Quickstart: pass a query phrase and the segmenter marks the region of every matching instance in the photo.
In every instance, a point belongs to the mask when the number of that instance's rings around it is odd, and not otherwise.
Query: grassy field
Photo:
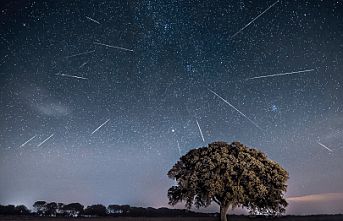
[[[219,221],[219,218],[211,217],[114,217],[92,218],[68,218],[56,217],[58,218],[50,217],[44,217],[22,216],[0,216],[0,221],[60,221]],[[252,218],[241,216],[229,216],[228,221],[259,221],[266,220],[289,221],[343,221],[343,215],[335,215],[330,216],[288,216],[277,218]]]

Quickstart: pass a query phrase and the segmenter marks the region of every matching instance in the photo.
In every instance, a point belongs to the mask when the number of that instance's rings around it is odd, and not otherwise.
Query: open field
[[[44,217],[22,216],[0,216],[0,221],[22,221],[20,220],[28,221],[70,221],[68,220],[77,221],[218,221],[220,218],[212,217],[112,217],[90,218],[70,218],[56,217],[58,218],[50,217]],[[228,221],[249,221],[247,220],[256,221],[268,220],[287,221],[343,221],[343,215],[332,215],[328,216],[322,215],[324,216],[288,216],[277,218],[251,218],[244,216],[229,216]]]

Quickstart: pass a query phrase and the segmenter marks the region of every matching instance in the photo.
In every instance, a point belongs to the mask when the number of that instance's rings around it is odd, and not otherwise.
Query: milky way
[[[193,0],[175,1],[140,0],[126,1],[66,1],[5,1],[0,5],[0,204],[31,204],[37,200],[65,202],[130,204],[140,206],[167,206],[167,189],[174,183],[165,175],[179,157],[194,148],[203,146],[213,141],[239,141],[251,147],[259,148],[289,171],[290,175],[287,197],[322,195],[321,200],[332,193],[343,194],[343,140],[342,136],[343,128],[343,5],[341,1],[294,1],[290,0],[270,1],[197,1]],[[342,200],[326,208],[325,213],[343,213]],[[247,116],[248,120],[213,94],[208,89],[217,93]],[[302,208],[315,214],[315,207],[304,204]],[[289,213],[302,213],[297,208],[291,205]],[[299,71],[315,69],[309,73],[285,74]],[[280,74],[284,76],[252,78]]]

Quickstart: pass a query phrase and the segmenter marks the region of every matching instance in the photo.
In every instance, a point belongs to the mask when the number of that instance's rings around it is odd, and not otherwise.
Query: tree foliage
[[[287,205],[284,195],[287,187],[288,173],[277,163],[267,158],[265,154],[258,150],[253,148],[249,148],[238,142],[233,142],[231,145],[224,142],[214,142],[205,147],[191,150],[176,163],[168,173],[169,178],[176,180],[177,185],[170,188],[168,191],[169,204],[173,205],[183,201],[188,209],[194,204],[197,208],[209,206],[212,202],[216,202],[221,208],[221,214],[226,213],[229,207],[244,207],[254,214],[279,214],[284,212]]]
[[[51,203],[47,203],[45,206],[45,214],[49,216],[56,216],[57,211],[58,207],[58,204],[55,202],[49,202]]]
[[[131,207],[128,205],[117,205],[113,204],[108,206],[108,212],[111,214],[128,214],[130,211]]]
[[[129,205],[118,205],[112,204],[108,206],[108,209],[104,206],[100,204],[94,205],[87,207],[84,211],[84,206],[79,203],[72,203],[68,204],[42,201],[39,201],[35,203],[36,210],[33,212],[29,211],[26,206],[22,205],[14,206],[16,205],[0,205],[0,220],[2,216],[12,215],[19,216],[36,216],[36,215],[48,217],[64,217],[68,218],[85,217],[110,216],[115,217],[180,217],[178,216],[187,217],[208,217],[213,215],[211,214],[201,213],[197,213],[192,211],[181,209],[171,209],[162,207],[157,209],[149,207],[148,208],[138,207],[132,207]],[[24,220],[31,220],[31,218],[21,218]],[[41,212],[37,213],[37,207]]]
[[[15,207],[15,210],[16,214],[23,215],[31,214],[30,213],[31,211],[24,205],[19,205]]]
[[[5,205],[0,205],[0,215],[26,215],[30,213],[30,211],[26,206],[22,205],[15,206],[13,205],[9,205],[3,206]]]
[[[84,212],[86,215],[95,216],[106,216],[107,214],[107,210],[105,206],[100,204],[96,204],[94,205],[88,206],[84,211]]]
[[[63,205],[63,207],[61,209],[62,213],[66,215],[64,216],[76,217],[80,215],[84,212],[84,206],[82,204],[78,203],[69,203],[71,204]]]
[[[44,215],[47,209],[46,208],[47,202],[45,201],[36,201],[33,205],[33,207],[36,211],[38,215]]]

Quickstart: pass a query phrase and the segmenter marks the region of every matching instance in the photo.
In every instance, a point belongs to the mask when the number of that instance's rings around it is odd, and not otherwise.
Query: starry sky
[[[204,146],[214,141],[238,141],[266,152],[270,158],[280,163],[290,174],[287,196],[290,203],[288,214],[343,213],[343,100],[343,1],[335,0],[224,1],[218,0],[131,0],[127,1],[89,0],[30,1],[26,0],[1,0],[0,8],[0,204],[31,204],[37,200],[108,204],[112,203],[159,207],[168,205],[167,190],[174,183],[165,175],[179,157],[194,148]]]

